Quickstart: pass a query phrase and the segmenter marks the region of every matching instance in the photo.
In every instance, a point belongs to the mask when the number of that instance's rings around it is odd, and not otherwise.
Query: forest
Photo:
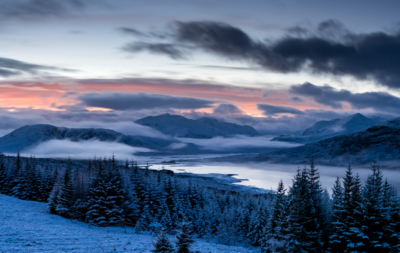
[[[292,185],[285,188],[282,181],[278,182],[276,190],[264,194],[240,191],[216,189],[195,183],[189,178],[180,177],[168,170],[151,170],[149,165],[139,166],[134,162],[118,162],[113,156],[109,158],[94,158],[86,161],[39,159],[33,157],[9,156],[0,154],[0,193],[24,200],[47,202],[49,213],[70,219],[85,222],[95,226],[108,227],[106,226],[134,227],[136,233],[148,233],[158,236],[154,246],[154,252],[188,252],[195,237],[218,243],[256,247],[263,253],[286,252],[400,252],[400,204],[396,189],[385,180],[378,163],[371,164],[371,172],[366,181],[362,182],[349,165],[343,178],[338,178],[332,187],[332,195],[321,185],[318,169],[313,159],[302,169],[298,169],[292,180]],[[176,235],[178,242],[176,251],[169,241],[167,234]]]

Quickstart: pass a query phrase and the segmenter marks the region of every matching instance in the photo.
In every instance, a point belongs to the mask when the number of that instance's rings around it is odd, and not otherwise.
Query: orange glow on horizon
[[[299,110],[312,109],[323,109],[320,105],[312,101],[306,103],[300,104],[293,103],[289,94],[283,90],[274,90],[267,98],[262,95],[269,90],[264,89],[240,87],[224,85],[218,85],[206,84],[202,85],[196,84],[164,84],[158,83],[152,84],[132,83],[128,82],[124,83],[108,83],[84,82],[80,83],[60,82],[47,84],[36,82],[8,82],[6,83],[0,83],[0,107],[7,108],[15,108],[38,109],[57,111],[64,111],[61,106],[73,106],[80,102],[78,99],[79,94],[93,92],[97,93],[110,92],[118,92],[163,94],[173,96],[191,97],[216,101],[216,106],[220,103],[230,103],[235,105],[246,114],[255,117],[266,117],[257,108],[257,104],[262,103],[279,106],[287,106],[295,108]],[[86,107],[90,111],[112,111],[110,108]],[[214,108],[204,108],[195,110],[200,113],[212,113]]]

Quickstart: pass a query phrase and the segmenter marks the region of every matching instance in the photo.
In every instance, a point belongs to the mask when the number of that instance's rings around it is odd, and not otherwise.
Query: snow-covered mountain
[[[121,143],[135,147],[142,147],[157,150],[163,149],[176,142],[176,141],[140,136],[132,136],[123,134],[109,129],[91,128],[71,128],[59,127],[43,124],[39,124],[37,125],[28,125],[20,128],[0,138],[0,150],[3,152],[18,152],[35,146],[43,142],[51,140],[64,140],[68,139],[72,141],[82,141],[95,139],[100,141]]]
[[[153,128],[167,135],[175,137],[205,139],[216,137],[230,137],[236,135],[259,136],[258,132],[253,127],[246,125],[238,125],[233,123],[221,122],[215,119],[205,117],[195,120],[189,119],[179,115],[162,114],[164,115],[146,117],[135,121],[135,123]]]
[[[400,118],[396,118],[373,126],[361,131],[344,134],[336,136],[298,147],[286,149],[260,155],[257,158],[258,160],[269,161],[276,163],[307,163],[313,157],[318,163],[323,164],[345,165],[349,162],[352,164],[368,164],[374,161],[378,162],[400,160]]]
[[[328,121],[321,121],[317,122],[311,127],[305,130],[301,136],[283,135],[273,138],[272,141],[280,141],[300,143],[310,143],[331,137],[347,133],[359,131],[366,129],[377,124],[383,120],[379,118],[369,118],[359,113],[357,113],[346,117],[342,119],[335,119]]]

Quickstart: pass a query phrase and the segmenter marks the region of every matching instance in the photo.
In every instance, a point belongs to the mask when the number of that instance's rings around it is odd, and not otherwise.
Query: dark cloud
[[[147,51],[151,53],[160,54],[164,54],[174,59],[182,59],[186,58],[184,53],[182,49],[175,45],[170,43],[152,43],[140,42],[137,42],[126,45],[123,49],[126,51],[133,53],[144,51]]]
[[[13,71],[5,69],[0,68],[0,76],[5,77],[16,76],[21,74],[21,72],[17,71]]]
[[[42,17],[63,16],[72,11],[80,10],[86,6],[89,1],[87,0],[27,0],[13,0],[11,1],[3,1],[0,4],[0,15],[9,18],[20,18],[29,19]]]
[[[272,42],[268,42],[256,40],[240,29],[225,23],[204,21],[198,22],[175,22],[169,36],[170,41],[166,45],[167,50],[158,49],[160,45],[151,42],[137,46],[133,52],[146,50],[168,55],[175,59],[182,59],[184,54],[188,54],[197,49],[232,60],[249,62],[270,70],[282,73],[296,72],[308,70],[318,74],[329,74],[341,76],[349,75],[361,80],[372,79],[383,85],[394,88],[400,88],[400,33],[391,34],[382,32],[359,34],[350,33],[337,21],[329,20],[319,24],[317,31],[306,36],[297,36],[293,33]],[[185,46],[194,50],[183,50]],[[155,45],[154,51],[151,45]]]
[[[293,100],[291,101],[298,102],[302,102],[304,101],[300,98],[296,96],[295,96],[291,98]]]
[[[65,69],[50,66],[40,65],[28,63],[12,59],[0,57],[0,76],[6,77],[19,75],[23,73],[23,72],[32,74],[36,74],[38,71],[47,70],[52,70],[69,71],[73,71],[75,70]]]
[[[176,97],[167,95],[159,94],[135,93],[87,93],[79,96],[78,98],[85,106],[105,108],[124,111],[125,110],[137,110],[161,108],[180,109],[188,109],[211,108],[216,101],[187,97]]]
[[[221,104],[213,110],[215,112],[213,113],[222,114],[241,114],[244,112],[234,105],[230,104]]]
[[[289,114],[300,115],[305,113],[297,109],[291,107],[281,106],[277,106],[266,104],[257,104],[257,109],[264,112],[262,113],[267,116],[272,116],[278,114]]]
[[[123,27],[119,28],[119,30],[126,34],[140,37],[148,37],[148,34],[140,31],[136,29],[132,28]]]
[[[385,92],[376,92],[356,93],[352,93],[347,90],[337,90],[327,85],[323,86],[317,86],[310,83],[305,83],[300,85],[295,85],[290,88],[290,92],[294,94],[309,97],[313,99],[317,102],[321,104],[329,106],[333,108],[338,109],[342,108],[342,103],[345,102],[349,103],[354,109],[366,109],[370,108],[378,111],[398,114],[400,106],[400,98]]]
[[[294,36],[305,36],[310,34],[310,31],[307,29],[303,27],[299,26],[292,26],[294,27],[290,27],[287,29],[286,30],[288,33]]]

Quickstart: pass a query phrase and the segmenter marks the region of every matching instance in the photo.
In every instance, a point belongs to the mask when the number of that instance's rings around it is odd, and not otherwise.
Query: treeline
[[[174,234],[181,224],[190,224],[190,233],[194,236],[227,244],[237,244],[257,246],[264,252],[400,252],[400,206],[396,190],[384,180],[378,165],[373,164],[369,178],[362,184],[358,175],[353,175],[352,169],[349,165],[344,179],[336,179],[331,198],[327,190],[322,188],[318,171],[313,161],[305,168],[297,171],[290,187],[286,190],[281,180],[275,193],[259,194],[244,192],[219,190],[194,183],[189,179],[180,177],[167,170],[150,170],[148,166],[140,167],[133,163],[119,164],[113,157],[108,159],[96,159],[83,163],[68,161],[61,165],[54,163],[38,163],[35,158],[7,157],[0,155],[0,192],[20,199],[48,202],[50,212],[67,218],[79,220],[98,226],[133,226],[137,232],[149,233],[163,230],[162,234],[167,233]],[[165,240],[165,236],[161,235],[161,239]]]

